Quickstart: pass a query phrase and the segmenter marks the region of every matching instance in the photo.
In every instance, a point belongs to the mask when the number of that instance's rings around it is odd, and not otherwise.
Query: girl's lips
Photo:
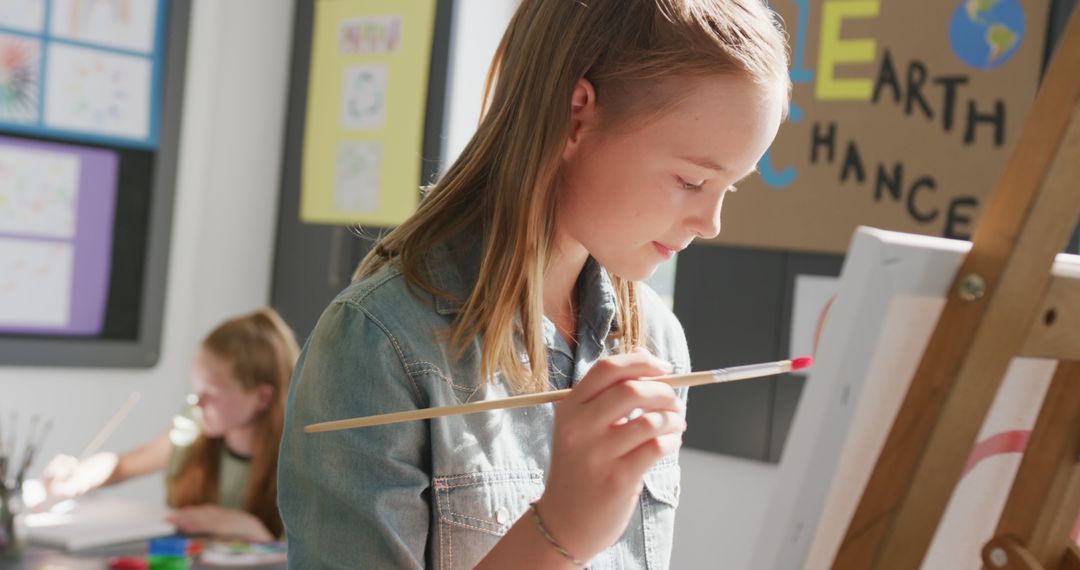
[[[659,243],[654,241],[652,243],[657,251],[666,259],[670,259],[674,256],[677,251],[670,248]]]

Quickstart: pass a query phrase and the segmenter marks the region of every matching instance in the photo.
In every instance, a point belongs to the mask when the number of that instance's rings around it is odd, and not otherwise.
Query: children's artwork
[[[0,0],[0,127],[7,132],[119,146],[151,149],[156,147],[159,134],[160,86],[163,76],[163,29],[168,0]]]
[[[387,74],[387,65],[357,65],[346,67],[343,81],[342,110],[342,126],[346,129],[378,129],[384,126],[386,118]]]
[[[151,74],[151,61],[144,58],[117,54],[54,43],[49,47],[46,83],[45,124],[50,127],[141,139],[150,135]]]
[[[70,312],[74,249],[69,243],[0,238],[0,324],[43,327],[50,326],[54,327],[66,325],[70,319]]]
[[[0,34],[0,121],[8,121],[18,123],[29,123],[36,122],[40,116],[38,111],[41,88],[40,68],[41,58],[41,45],[39,41],[8,34]]]
[[[335,189],[335,205],[338,210],[345,212],[375,212],[379,205],[379,191],[380,171],[382,163],[382,148],[380,142],[370,141],[346,141],[339,144],[336,168]]]
[[[435,21],[436,0],[315,0],[307,102],[302,149],[300,219],[307,223],[340,224],[367,224],[389,228],[400,223],[414,211],[419,201],[429,71]]]
[[[750,567],[764,569],[829,568],[926,347],[954,277],[971,243],[861,228],[853,241],[838,284],[838,292],[824,319],[815,365],[811,370],[782,456],[771,500]],[[964,475],[955,490],[923,564],[923,568],[981,569],[980,548],[992,537],[1055,366],[1052,360],[1014,359],[968,459]],[[1059,255],[1054,273],[1080,271],[1080,256]]]
[[[155,23],[158,6],[157,0],[52,0],[50,28],[52,36],[149,54],[154,49]]]
[[[338,33],[339,41],[339,50],[342,55],[373,54],[383,54],[397,51],[400,46],[403,33],[403,22],[401,16],[376,16],[346,20],[341,22]]]
[[[0,27],[33,33],[40,32],[44,28],[45,6],[45,0],[0,0]]]
[[[792,87],[789,117],[759,164],[760,175],[739,183],[738,214],[725,219],[717,242],[725,245],[793,251],[842,254],[855,227],[861,224],[899,231],[960,239],[972,236],[1034,102],[1043,68],[1050,17],[1060,2],[1049,0],[930,0],[917,2],[878,0],[789,0],[768,2],[790,33]]]
[[[74,154],[0,146],[0,234],[17,234],[21,235],[60,238],[74,238],[76,230],[76,213],[79,185],[80,161]]]
[[[119,157],[114,151],[0,137],[0,306],[0,333],[60,333],[68,335],[94,335],[102,331],[111,269],[112,235]]]

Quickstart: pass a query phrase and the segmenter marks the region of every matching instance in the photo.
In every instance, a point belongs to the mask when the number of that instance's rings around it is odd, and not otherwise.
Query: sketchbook
[[[175,534],[177,529],[165,520],[169,509],[113,496],[94,494],[55,504],[48,511],[31,513],[26,516],[27,537],[31,544],[60,548],[69,551],[76,551],[111,545],[135,542]]]

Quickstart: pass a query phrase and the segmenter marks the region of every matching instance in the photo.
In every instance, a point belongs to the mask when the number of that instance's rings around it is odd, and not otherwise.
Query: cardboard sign
[[[1041,71],[1049,11],[1049,0],[783,0],[771,2],[790,34],[793,90],[790,116],[759,166],[762,175],[744,181],[726,204],[719,244],[843,254],[856,226],[865,225],[900,231],[968,240],[1019,135],[1035,95]]]

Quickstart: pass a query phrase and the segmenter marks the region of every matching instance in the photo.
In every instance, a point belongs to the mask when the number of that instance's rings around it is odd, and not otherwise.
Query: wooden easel
[[[1080,553],[1069,536],[1080,512],[1080,277],[1053,277],[1050,268],[1080,216],[1080,11],[1073,15],[1039,91],[1024,130],[991,199],[926,350],[833,563],[834,569],[917,569],[921,565],[1011,360],[1023,356],[1052,358],[1060,361],[993,539],[982,550],[986,569],[1080,569]]]

